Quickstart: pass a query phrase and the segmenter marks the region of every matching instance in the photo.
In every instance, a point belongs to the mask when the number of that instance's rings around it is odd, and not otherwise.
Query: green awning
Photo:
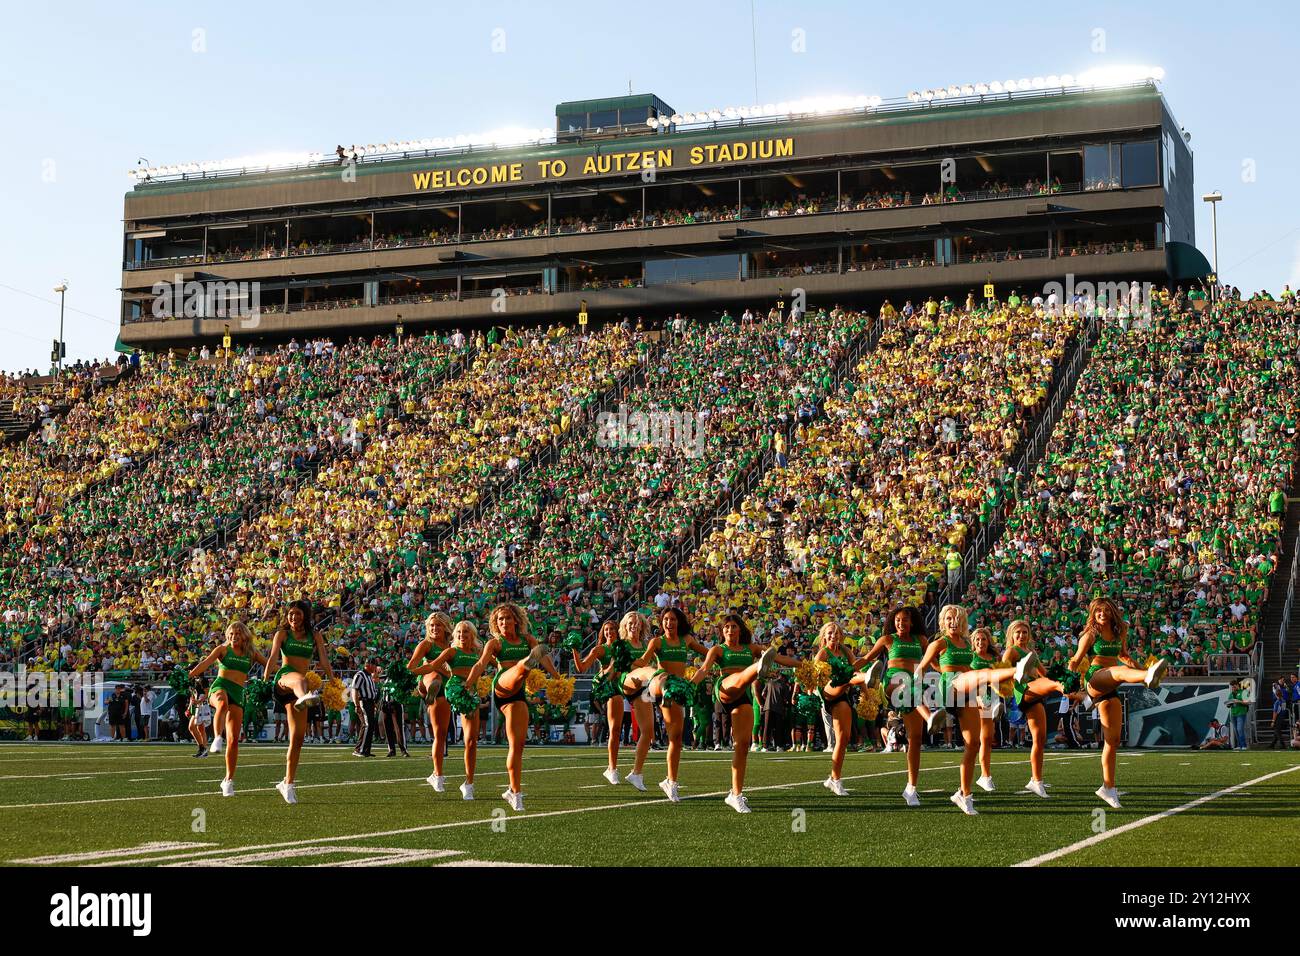
[[[1173,282],[1204,278],[1212,273],[1213,269],[1203,253],[1196,247],[1188,243],[1172,241],[1166,242],[1167,270]]]

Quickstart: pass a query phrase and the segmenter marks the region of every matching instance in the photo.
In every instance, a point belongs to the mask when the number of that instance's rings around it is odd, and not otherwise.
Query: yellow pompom
[[[477,680],[476,687],[476,694],[481,699],[487,698],[491,691],[491,680],[486,676],[482,676]]]
[[[688,680],[693,681],[695,676],[698,672],[698,667],[691,665],[686,668],[684,676]]]
[[[325,683],[321,689],[321,702],[327,711],[344,711],[347,703],[346,699],[345,686],[342,680],[336,677]]]
[[[535,695],[547,684],[547,674],[541,670],[530,670],[527,676],[525,686],[526,694]]]
[[[572,698],[576,681],[574,677],[560,677],[552,678],[546,682],[545,688],[547,704],[562,708],[567,707]]]
[[[795,679],[799,686],[806,692],[811,693],[822,687],[830,680],[830,666],[827,662],[808,659],[799,662],[795,668]]]
[[[307,688],[309,692],[315,692],[321,688],[323,681],[322,677],[314,671],[307,671],[306,678]]]
[[[860,694],[857,704],[857,714],[866,721],[873,721],[877,716],[881,703],[878,690],[872,689]]]

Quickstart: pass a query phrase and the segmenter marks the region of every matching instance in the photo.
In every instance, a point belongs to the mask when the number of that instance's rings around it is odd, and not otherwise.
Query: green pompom
[[[593,707],[603,707],[607,701],[620,694],[613,681],[606,677],[598,675],[592,680],[590,695],[590,701]]]
[[[619,639],[609,646],[609,658],[613,665],[614,670],[621,673],[631,670],[633,662],[637,659],[634,648],[627,640]]]
[[[850,661],[845,658],[835,655],[827,655],[831,673],[829,684],[835,687],[842,686],[849,683],[854,673],[854,669]]]
[[[188,693],[191,685],[191,679],[187,669],[181,666],[176,666],[167,679],[167,683],[178,696]]]
[[[444,691],[444,695],[452,710],[463,716],[471,716],[479,711],[481,702],[477,695],[469,691],[462,677],[454,675],[447,680]]]
[[[696,687],[692,682],[683,677],[675,675],[668,675],[663,682],[662,694],[664,701],[687,706],[695,699]]]
[[[815,722],[818,717],[821,706],[818,697],[812,694],[800,693],[797,698],[795,709],[804,725]]]
[[[580,650],[584,642],[581,632],[576,631],[571,631],[567,636],[562,643],[563,647],[570,650]]]
[[[266,720],[267,707],[271,700],[273,691],[269,682],[257,677],[250,677],[244,685],[244,720],[245,726],[254,729],[259,729]]]

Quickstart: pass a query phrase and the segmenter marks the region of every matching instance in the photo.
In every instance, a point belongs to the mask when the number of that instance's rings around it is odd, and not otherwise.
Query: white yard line
[[[477,819],[347,835],[316,837],[308,839],[222,849],[120,860],[110,863],[89,865],[95,866],[149,864],[177,860],[190,860],[230,853],[260,852],[301,846],[305,842],[316,844],[405,835],[472,826],[491,825],[497,818],[491,816]],[[510,815],[506,821],[520,821],[627,808],[670,804],[666,798],[652,798],[596,806]],[[820,777],[815,780],[777,784],[746,788],[746,793],[787,789],[808,786],[820,786],[825,779]],[[907,771],[905,767],[899,769],[841,777],[846,781],[889,776],[905,775]],[[723,797],[729,792],[720,790],[701,794],[683,795],[682,801]],[[959,769],[958,762],[930,767],[921,767],[922,772]],[[994,761],[1002,765],[1029,763],[1027,760]],[[495,806],[494,801],[488,801],[488,805]],[[1069,759],[1071,755],[1061,755]]]
[[[1156,813],[1105,831],[1065,847],[1032,858],[1014,865],[1021,867],[1032,867],[1053,861],[1074,852],[1100,843],[1111,838],[1208,803],[1213,800],[1280,776],[1300,770],[1300,764],[1256,778],[1215,792],[1198,798],[1185,804]]]

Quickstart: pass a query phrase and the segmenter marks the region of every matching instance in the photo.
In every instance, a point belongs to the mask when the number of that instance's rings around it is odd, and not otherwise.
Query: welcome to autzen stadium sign
[[[506,161],[488,164],[468,165],[410,172],[416,191],[452,190],[483,186],[530,182],[554,181],[620,174],[639,174],[649,181],[653,172],[685,168],[790,158],[796,154],[794,137],[780,137],[694,145],[680,149],[669,147],[650,149],[594,152],[569,158],[543,158],[516,162]]]

